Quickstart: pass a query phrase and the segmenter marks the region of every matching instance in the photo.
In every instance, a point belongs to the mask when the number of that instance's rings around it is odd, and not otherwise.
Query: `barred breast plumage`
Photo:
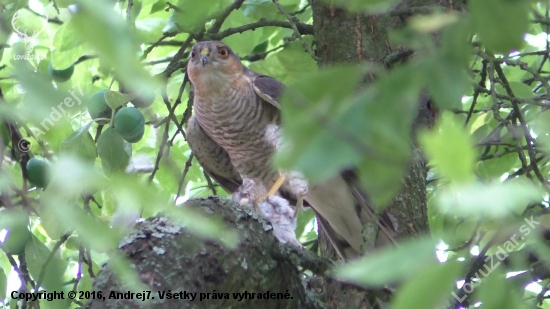
[[[256,94],[249,81],[244,77],[223,84],[210,80],[202,80],[195,83],[194,109],[197,120],[206,133],[217,143],[226,150],[241,177],[257,178],[263,180],[268,187],[277,179],[277,172],[271,165],[271,157],[275,150],[272,144],[265,140],[265,132],[269,124],[279,123],[279,111],[273,106],[264,102]]]

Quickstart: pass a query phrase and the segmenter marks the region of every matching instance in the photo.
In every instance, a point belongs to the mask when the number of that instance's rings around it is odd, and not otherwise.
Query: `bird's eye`
[[[225,47],[220,47],[218,50],[218,54],[221,58],[226,59],[228,57],[229,53],[227,48]]]
[[[191,58],[195,58],[195,52],[192,52],[191,54]]]

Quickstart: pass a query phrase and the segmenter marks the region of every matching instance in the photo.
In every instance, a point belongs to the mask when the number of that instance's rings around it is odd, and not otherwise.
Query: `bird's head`
[[[218,41],[205,41],[201,42],[198,42],[191,50],[187,71],[192,82],[198,81],[200,77],[206,78],[211,77],[227,77],[228,75],[232,75],[242,73],[243,69],[243,66],[238,56],[232,51],[230,47],[223,43]]]

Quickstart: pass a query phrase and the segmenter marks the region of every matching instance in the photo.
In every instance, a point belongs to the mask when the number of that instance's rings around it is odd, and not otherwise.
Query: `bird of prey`
[[[187,142],[204,170],[228,192],[236,192],[244,179],[257,179],[267,188],[273,188],[282,175],[272,164],[272,157],[276,151],[278,142],[274,142],[270,129],[277,131],[281,121],[280,104],[279,100],[285,85],[270,76],[259,74],[245,67],[230,47],[220,41],[204,41],[198,43],[192,48],[187,68],[187,73],[194,88],[194,115],[189,119],[187,127]],[[369,224],[382,227],[378,233],[376,239],[370,241],[379,245],[391,241],[391,232],[395,227],[387,217],[380,220],[369,205],[368,198],[360,186],[352,170],[347,170],[319,184],[296,190],[290,181],[284,182],[279,190],[280,195],[290,200],[298,201],[297,191],[305,192],[305,203],[314,209],[319,223],[340,256],[344,259],[350,259],[359,256],[364,250],[365,240],[362,226]]]

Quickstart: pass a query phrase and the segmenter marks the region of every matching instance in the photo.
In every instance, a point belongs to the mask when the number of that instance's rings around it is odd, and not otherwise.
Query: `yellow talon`
[[[280,173],[279,177],[271,188],[267,193],[266,195],[256,198],[254,202],[254,207],[258,209],[259,209],[258,203],[263,201],[267,199],[267,198],[275,195],[285,181],[285,176],[281,175]]]
[[[285,176],[281,174],[280,173],[279,177],[275,183],[268,192],[266,198],[272,196],[276,194],[284,182],[285,180]]]

